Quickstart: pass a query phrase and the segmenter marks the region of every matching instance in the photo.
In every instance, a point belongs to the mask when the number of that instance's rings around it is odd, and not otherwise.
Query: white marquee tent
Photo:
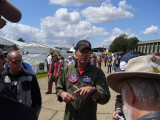
[[[20,47],[27,44],[27,43],[16,41],[18,40],[14,40],[3,37],[0,37],[0,45],[6,46],[7,48],[7,46],[16,45],[19,47]]]
[[[8,47],[6,46],[14,45],[18,45],[16,46],[20,48],[22,54],[22,58],[25,62],[29,62],[32,66],[33,67],[33,71],[36,73],[38,73],[45,70],[46,72],[47,70],[45,65],[43,70],[40,70],[40,64],[43,64],[45,60],[45,59],[49,54],[51,50],[54,50],[55,55],[57,52],[58,54],[58,50],[44,45],[36,43],[27,44],[27,43],[16,41],[18,40],[12,40],[7,38],[1,37],[0,38],[0,44],[1,46],[5,46],[4,50]]]
[[[69,51],[74,53],[75,51],[74,47],[72,46]]]
[[[41,72],[41,70],[43,71],[45,69],[46,71],[46,66],[43,67],[45,68],[43,69],[40,69],[40,64],[43,64],[45,60],[45,59],[50,52],[52,48],[51,48],[47,46],[36,43],[31,43],[33,44],[29,44],[21,46],[22,52],[21,50],[22,54],[22,57],[25,62],[29,62],[32,66],[33,67],[33,71],[36,73]]]

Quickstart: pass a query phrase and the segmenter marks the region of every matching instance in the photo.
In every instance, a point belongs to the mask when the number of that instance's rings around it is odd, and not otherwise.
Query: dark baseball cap
[[[80,40],[76,45],[75,50],[79,50],[80,51],[85,48],[87,48],[91,50],[91,45],[89,41],[85,40]]]

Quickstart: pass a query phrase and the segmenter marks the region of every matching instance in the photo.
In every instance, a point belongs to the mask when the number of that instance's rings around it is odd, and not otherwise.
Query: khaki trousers
[[[48,84],[48,91],[46,92],[52,92],[53,81],[54,83],[55,81],[55,87],[56,87],[58,78],[60,77],[58,76],[59,77],[49,75]],[[55,89],[56,89],[56,88],[55,88]]]

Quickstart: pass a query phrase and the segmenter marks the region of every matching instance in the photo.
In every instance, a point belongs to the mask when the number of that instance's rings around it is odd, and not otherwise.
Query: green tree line
[[[125,34],[123,34],[121,35],[114,39],[114,40],[110,46],[109,47],[109,51],[112,52],[121,52],[125,53],[130,52],[136,48],[137,48],[138,44],[138,43],[140,40],[136,37],[130,37],[130,38]]]

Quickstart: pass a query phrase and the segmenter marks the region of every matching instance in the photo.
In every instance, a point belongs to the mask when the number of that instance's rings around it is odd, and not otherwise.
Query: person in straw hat
[[[16,23],[20,21],[22,15],[19,9],[17,8],[13,5],[7,0],[0,0],[0,25],[0,29],[4,27],[6,25],[6,21],[3,19],[1,17],[2,16],[6,19],[10,21],[11,22],[12,22]]]
[[[112,119],[115,120],[119,120],[119,116],[118,118],[117,113],[121,118],[125,119],[125,117],[123,113],[123,108],[122,110],[123,106],[123,101],[122,96],[119,92],[116,97],[115,106],[115,111],[112,116]],[[117,68],[115,72],[124,72],[125,70],[125,68],[129,60],[133,58],[140,56],[139,55],[135,53],[127,53],[124,55],[123,56],[120,63],[119,67]]]
[[[160,120],[160,70],[160,57],[148,55],[146,56],[142,56],[134,58],[128,61],[128,64],[126,65],[125,72],[119,72],[111,74],[107,77],[107,82],[111,89],[112,89],[117,92],[122,94],[123,102],[123,109],[125,116],[127,120]]]

